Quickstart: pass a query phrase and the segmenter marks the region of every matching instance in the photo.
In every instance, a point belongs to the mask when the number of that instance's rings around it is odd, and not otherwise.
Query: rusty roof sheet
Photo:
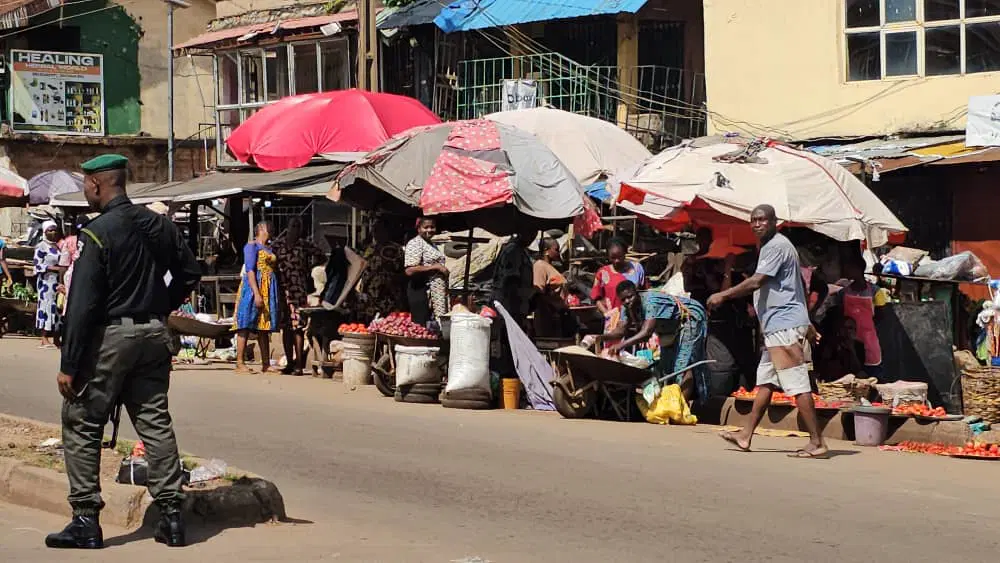
[[[334,22],[341,23],[353,21],[357,21],[357,12],[349,11],[330,15],[316,16],[284,20],[275,22],[252,24],[239,27],[232,27],[204,33],[184,42],[175,45],[173,49],[205,49],[232,41],[248,41],[254,40],[266,35],[277,35],[284,31],[294,31],[321,27]]]
[[[34,16],[58,7],[64,4],[65,0],[0,0],[0,29],[12,29],[26,26],[30,17]]]

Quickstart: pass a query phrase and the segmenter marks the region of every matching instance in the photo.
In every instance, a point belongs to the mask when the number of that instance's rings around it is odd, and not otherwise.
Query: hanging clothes
[[[857,329],[857,339],[864,344],[865,352],[864,362],[865,366],[880,366],[882,362],[881,348],[874,320],[876,306],[881,306],[885,304],[883,295],[879,288],[867,281],[865,287],[858,291],[849,285],[841,291],[844,315],[854,321]]]

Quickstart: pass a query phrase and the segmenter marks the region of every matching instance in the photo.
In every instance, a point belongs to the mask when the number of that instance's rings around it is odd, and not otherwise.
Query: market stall
[[[578,182],[553,153],[534,136],[516,128],[486,120],[474,120],[416,128],[398,136],[346,168],[332,187],[328,197],[366,209],[390,210],[405,216],[426,215],[438,217],[447,227],[462,228],[478,227],[500,236],[523,229],[526,223],[541,229],[547,225],[562,226],[571,219],[576,221],[581,232],[588,234],[601,227],[599,217]],[[468,291],[474,240],[465,240],[466,257],[462,287]]]

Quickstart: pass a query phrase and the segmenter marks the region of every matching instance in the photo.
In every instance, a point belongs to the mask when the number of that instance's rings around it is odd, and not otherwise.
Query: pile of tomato
[[[356,334],[365,335],[369,334],[368,328],[364,324],[358,323],[352,323],[348,324],[341,324],[338,328],[338,332],[340,335],[351,334]]]
[[[892,414],[906,416],[918,416],[939,418],[947,416],[947,413],[943,407],[932,408],[924,404],[916,403],[893,408]]]
[[[836,401],[828,401],[824,400],[818,395],[813,392],[812,397],[817,408],[839,408],[847,405],[847,403]],[[775,391],[772,395],[770,404],[787,405],[795,403],[795,397],[787,395],[780,391]],[[756,398],[759,388],[755,387],[752,391],[747,391],[743,386],[730,395],[735,398],[751,400]]]
[[[1000,445],[969,441],[963,446],[950,446],[939,443],[928,443],[908,441],[904,441],[894,446],[884,446],[880,449],[895,451],[901,451],[913,453],[921,453],[935,455],[960,455],[984,458],[1000,458]]]

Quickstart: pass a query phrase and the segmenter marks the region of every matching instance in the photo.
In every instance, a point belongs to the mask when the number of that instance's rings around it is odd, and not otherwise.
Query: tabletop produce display
[[[368,332],[373,332],[392,336],[416,339],[433,340],[439,337],[437,333],[425,327],[419,325],[413,322],[409,313],[394,312],[383,318],[377,318],[370,323],[367,328]]]

